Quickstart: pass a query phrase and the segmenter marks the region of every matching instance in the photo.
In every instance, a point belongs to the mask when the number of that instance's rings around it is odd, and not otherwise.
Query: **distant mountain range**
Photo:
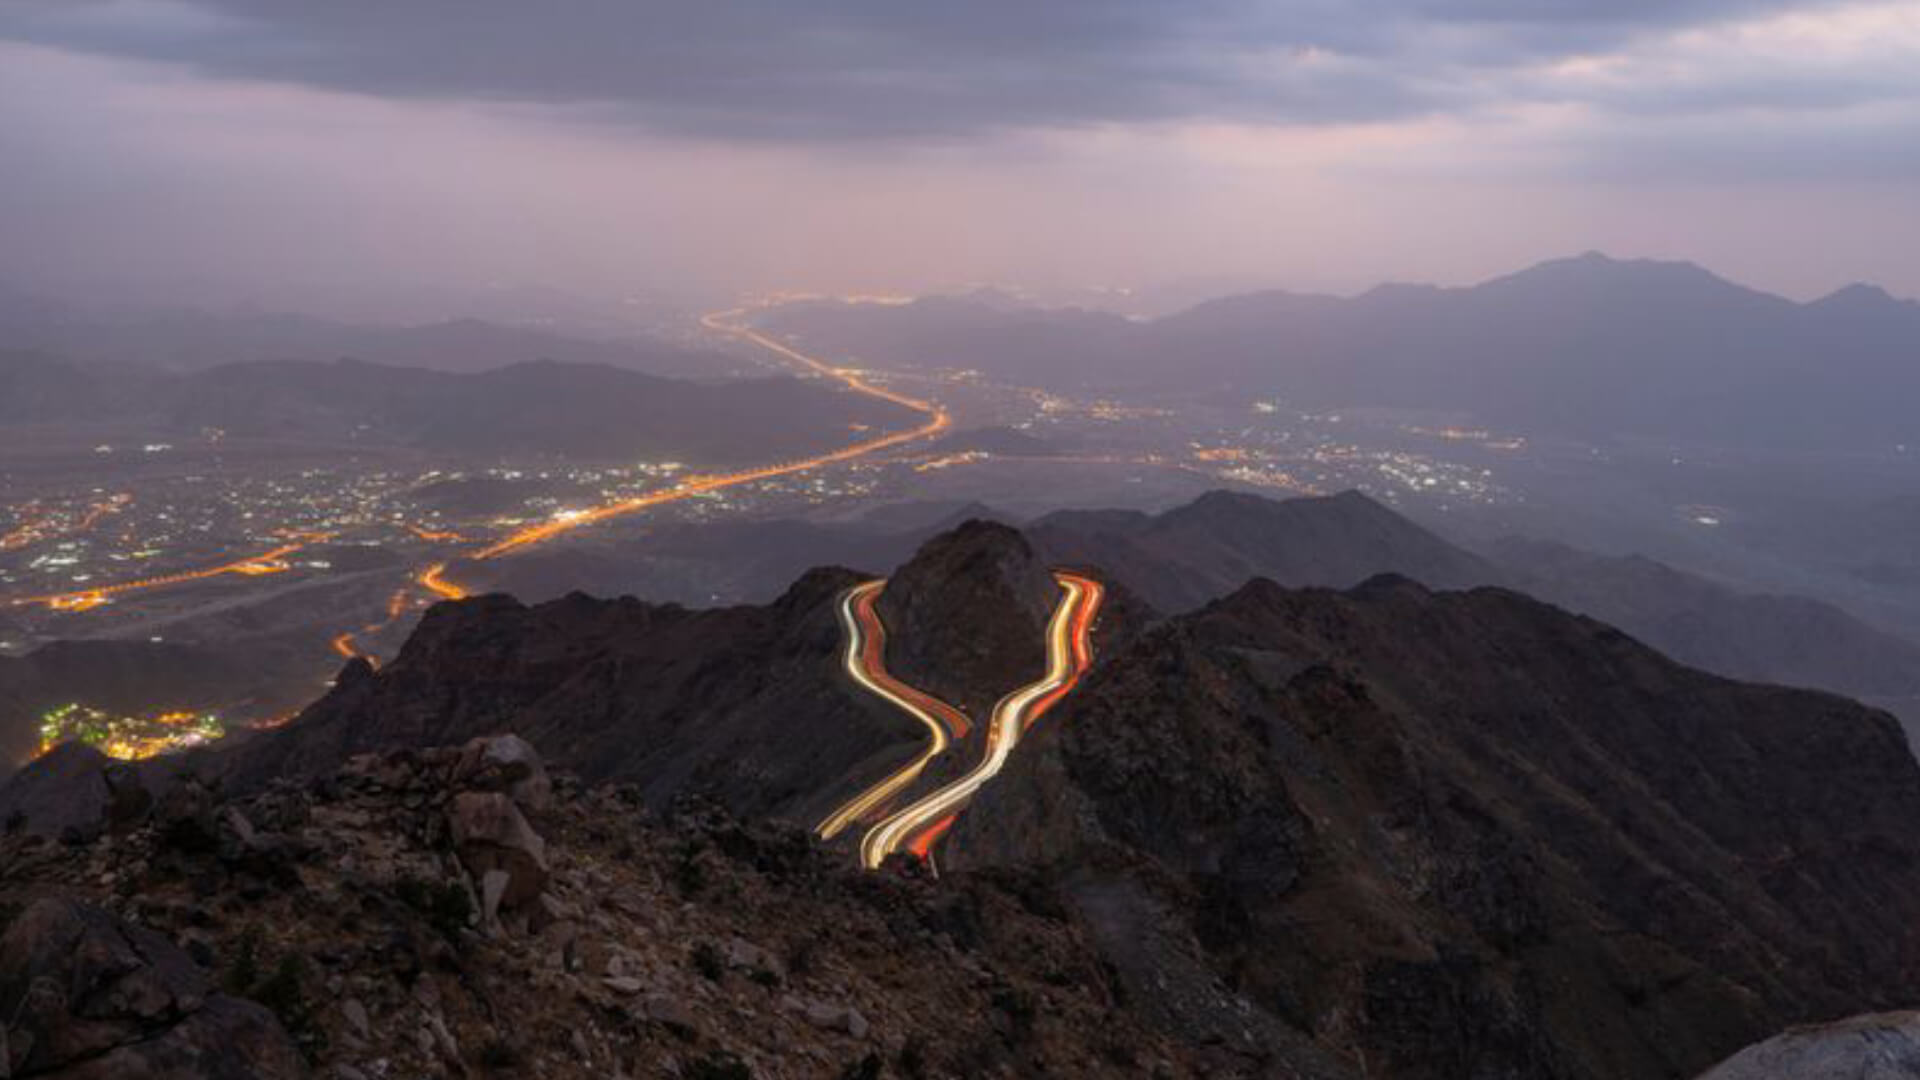
[[[45,352],[81,361],[185,371],[258,361],[330,361],[345,357],[378,364],[470,373],[539,360],[612,366],[661,375],[698,378],[723,376],[738,366],[720,353],[644,338],[596,339],[471,318],[408,326],[358,325],[292,314],[251,312],[221,314],[196,310],[94,310],[0,289],[0,349]]]
[[[1593,253],[1550,262],[1468,288],[1386,285],[1350,299],[1269,291],[1213,301],[1148,323],[1081,310],[1037,310],[942,296],[896,306],[810,303],[777,310],[767,324],[828,353],[842,352],[879,364],[975,368],[1003,378],[1058,388],[1248,393],[1280,398],[1302,409],[1378,407],[1456,414],[1520,433],[1590,438],[1647,437],[1683,442],[1782,448],[1824,446],[1885,448],[1920,441],[1920,420],[1906,404],[1920,396],[1920,303],[1899,300],[1872,286],[1852,285],[1816,302],[1798,303],[1736,285],[1687,262],[1621,261]]]
[[[1920,696],[1920,644],[1877,628],[1832,605],[1801,597],[1752,594],[1640,557],[1614,558],[1516,537],[1492,542],[1477,552],[1458,546],[1358,492],[1278,501],[1247,493],[1217,491],[1157,515],[1133,511],[1062,511],[1025,523],[1022,530],[1042,557],[1054,564],[1094,567],[1164,614],[1187,612],[1233,592],[1253,576],[1289,585],[1348,588],[1380,573],[1396,573],[1440,590],[1491,585],[1512,588],[1611,623],[1683,662],[1729,676],[1889,700]],[[931,506],[922,521],[906,514],[832,525],[793,520],[661,525],[630,541],[544,552],[467,568],[478,583],[529,598],[555,597],[576,589],[604,595],[630,594],[699,606],[771,599],[808,566],[834,562],[884,573],[905,562],[923,542],[969,518],[999,518],[987,506]]]
[[[663,378],[601,364],[538,361],[467,374],[345,360],[230,364],[183,374],[123,367],[107,369],[33,352],[0,352],[0,423],[138,423],[191,434],[214,427],[234,436],[352,441],[486,455],[534,453],[604,460],[667,458],[709,463],[764,461],[852,442],[851,430],[900,424],[908,415],[898,407],[811,381],[785,377],[711,383]]]

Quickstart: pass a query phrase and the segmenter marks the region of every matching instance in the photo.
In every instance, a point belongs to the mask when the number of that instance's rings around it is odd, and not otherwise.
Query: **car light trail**
[[[445,562],[433,564],[420,574],[416,581],[422,586],[444,600],[458,600],[466,598],[469,594],[466,589],[448,580],[443,576],[448,566]]]
[[[118,595],[218,577],[224,575],[261,576],[284,572],[290,568],[283,560],[312,543],[326,538],[325,534],[311,534],[257,556],[202,569],[79,590],[73,592],[21,598],[11,601],[14,606],[39,604],[58,611],[83,611],[105,604]]]
[[[667,503],[726,488],[801,473],[861,458],[881,451],[936,436],[952,427],[950,412],[937,403],[913,397],[871,383],[859,373],[829,365],[764,334],[729,320],[743,313],[740,309],[706,315],[700,320],[707,329],[740,337],[818,374],[835,379],[857,393],[900,405],[923,415],[926,421],[913,429],[858,442],[821,455],[719,475],[693,478],[664,490],[595,507],[520,530],[477,553],[476,558],[491,559],[589,525]]]
[[[963,738],[971,726],[961,711],[893,678],[884,666],[885,633],[874,606],[886,581],[879,578],[846,591],[838,608],[846,644],[842,666],[855,683],[917,719],[928,731],[928,742],[915,758],[835,811],[815,829],[821,839],[829,839],[888,803],[919,777],[927,765],[947,749],[952,739]]]
[[[372,662],[373,658],[368,654],[361,652],[355,645],[355,634],[351,632],[342,632],[331,639],[330,646],[336,653],[344,659],[364,658]]]
[[[888,856],[904,849],[918,854],[931,852],[933,843],[974,794],[1001,771],[1019,740],[1035,721],[1072,691],[1091,663],[1091,628],[1105,594],[1102,586],[1091,578],[1064,572],[1054,573],[1065,593],[1051,618],[1047,632],[1048,670],[1043,678],[1004,697],[996,704],[987,733],[987,748],[980,763],[962,777],[907,806],[870,829],[861,842],[861,863],[870,870],[880,867]]]

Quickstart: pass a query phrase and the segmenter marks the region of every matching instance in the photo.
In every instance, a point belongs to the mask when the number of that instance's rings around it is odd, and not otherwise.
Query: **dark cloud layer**
[[[1483,73],[1619,44],[1640,35],[1808,5],[1811,0],[970,0],[577,0],[545,4],[498,0],[13,0],[0,8],[0,36],[83,51],[183,62],[216,76],[285,81],[391,97],[444,97],[574,105],[668,130],[720,136],[814,137],[958,135],[999,128],[1209,119],[1286,123],[1318,123],[1399,117],[1472,104],[1484,91]]]

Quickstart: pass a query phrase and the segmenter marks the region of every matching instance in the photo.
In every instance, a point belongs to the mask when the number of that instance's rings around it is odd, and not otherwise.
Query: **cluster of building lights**
[[[48,711],[41,717],[39,753],[44,754],[63,743],[77,741],[91,745],[110,757],[122,760],[139,760],[212,742],[224,736],[226,728],[214,714],[179,710],[143,717],[121,715],[77,703],[69,703]]]

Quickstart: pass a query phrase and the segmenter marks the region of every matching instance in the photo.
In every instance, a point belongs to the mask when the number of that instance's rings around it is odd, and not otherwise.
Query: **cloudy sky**
[[[1578,250],[1693,259],[1749,283],[1806,298],[1861,278],[1920,295],[1920,1],[1668,0],[559,0],[0,0],[0,281],[53,291],[348,312],[505,284],[709,296],[744,289],[921,289],[990,280],[1057,288],[1201,281],[1349,291],[1383,279],[1464,282]]]

